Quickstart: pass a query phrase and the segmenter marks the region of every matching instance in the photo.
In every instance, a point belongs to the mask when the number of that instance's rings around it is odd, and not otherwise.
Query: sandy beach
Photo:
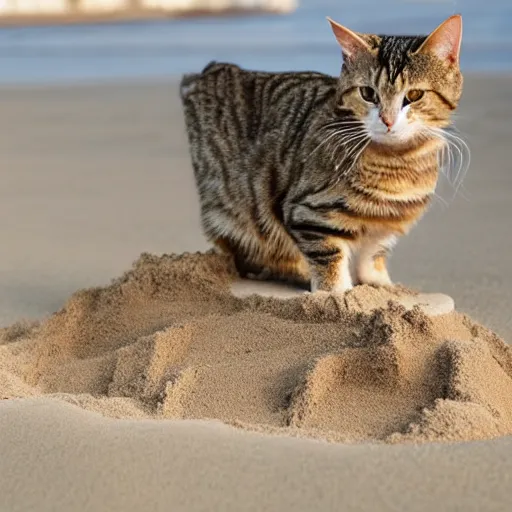
[[[389,304],[394,292],[357,288],[343,303],[305,295],[288,301],[234,297],[230,287],[235,278],[229,262],[212,255],[160,256],[209,250],[199,228],[198,205],[175,82],[74,86],[3,88],[0,97],[2,174],[0,235],[5,242],[0,255],[0,327],[0,388],[0,493],[2,510],[168,510],[267,510],[431,510],[442,502],[444,510],[508,510],[512,420],[512,356],[506,343],[512,339],[509,190],[512,185],[507,147],[511,134],[511,76],[469,75],[457,125],[472,149],[471,168],[457,197],[447,180],[441,181],[434,207],[409,237],[401,241],[390,264],[394,280],[411,289],[453,296],[456,312],[435,317]]]

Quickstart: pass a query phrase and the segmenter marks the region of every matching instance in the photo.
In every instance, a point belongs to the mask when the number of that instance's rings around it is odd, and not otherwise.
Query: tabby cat
[[[289,72],[275,73],[244,70],[233,64],[211,62],[201,73],[184,76],[180,87],[193,166],[201,203],[202,224],[207,237],[219,248],[232,254],[240,274],[254,278],[286,278],[309,285],[312,291],[344,292],[356,284],[391,285],[386,259],[399,236],[406,233],[422,216],[432,199],[438,178],[440,152],[446,143],[444,128],[449,126],[462,92],[462,77],[459,65],[462,25],[461,16],[455,15],[446,20],[428,36],[391,36],[356,33],[327,18],[344,55],[341,76],[333,77],[315,72]]]

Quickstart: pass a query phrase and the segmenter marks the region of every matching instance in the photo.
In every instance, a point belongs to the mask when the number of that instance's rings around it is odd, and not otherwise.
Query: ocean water
[[[512,0],[299,0],[299,9],[288,15],[262,15],[247,17],[189,19],[79,26],[61,26],[0,29],[0,84],[61,83],[126,79],[161,79],[200,69],[211,59],[234,62],[248,68],[270,70],[315,70],[332,74],[338,74],[341,60],[339,49],[325,18],[329,16],[355,30],[364,32],[409,34],[428,33],[451,14],[462,13],[464,22],[464,32],[461,64],[465,71],[512,72]]]

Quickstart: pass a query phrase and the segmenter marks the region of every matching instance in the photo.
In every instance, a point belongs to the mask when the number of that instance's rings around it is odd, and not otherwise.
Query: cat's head
[[[462,31],[462,19],[458,14],[447,19],[428,36],[386,36],[356,33],[328,19],[343,53],[343,65],[339,85],[338,103],[352,110],[357,119],[363,121],[370,136],[376,142],[387,144],[403,143],[429,133],[429,129],[439,129],[449,125],[451,115],[457,106],[462,92],[462,77],[459,66],[459,59]]]

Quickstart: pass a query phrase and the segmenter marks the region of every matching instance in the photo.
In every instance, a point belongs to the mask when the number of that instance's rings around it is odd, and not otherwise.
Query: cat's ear
[[[449,18],[439,25],[427,38],[416,53],[431,54],[435,55],[440,59],[449,64],[458,64],[459,60],[462,35],[462,17],[459,15],[454,15]]]
[[[328,17],[327,18],[335,36],[342,49],[343,55],[345,60],[352,60],[359,52],[370,52],[371,50],[369,46],[361,37],[361,36],[347,28],[337,23]]]

